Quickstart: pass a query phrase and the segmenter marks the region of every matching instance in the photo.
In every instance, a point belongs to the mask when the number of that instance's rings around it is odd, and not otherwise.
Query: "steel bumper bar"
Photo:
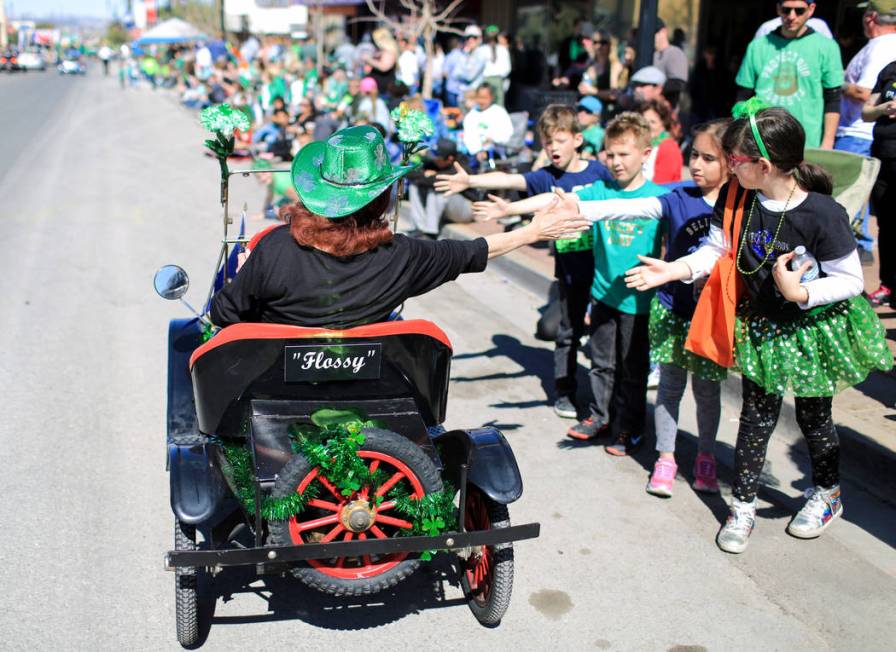
[[[428,550],[454,550],[485,545],[493,545],[539,537],[540,523],[530,523],[511,527],[458,533],[447,533],[434,536],[420,536],[365,540],[269,547],[223,549],[219,550],[170,551],[165,554],[165,569],[170,570],[180,567],[219,567],[271,563],[284,563],[315,559],[324,559],[405,552],[422,552]]]

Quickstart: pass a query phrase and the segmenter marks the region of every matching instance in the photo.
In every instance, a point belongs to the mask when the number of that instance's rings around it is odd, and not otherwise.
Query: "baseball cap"
[[[577,110],[583,110],[589,113],[597,115],[601,114],[603,110],[603,104],[599,99],[593,96],[585,96],[578,101],[577,106]]]
[[[896,0],[870,0],[870,1],[858,3],[857,7],[876,12],[883,16],[887,16],[896,18]]]
[[[665,84],[667,80],[666,75],[658,68],[654,66],[647,66],[637,71],[631,78],[631,82],[637,84],[654,85],[661,86]]]
[[[662,18],[658,16],[656,20],[656,32],[658,32],[663,29],[666,28],[666,25]]]
[[[481,30],[478,26],[474,25],[469,25],[465,28],[464,33],[464,37],[474,37],[481,38],[482,34]]]
[[[485,30],[486,35],[487,34],[496,34],[500,33],[500,28],[496,25],[492,24],[488,26],[487,26]]]

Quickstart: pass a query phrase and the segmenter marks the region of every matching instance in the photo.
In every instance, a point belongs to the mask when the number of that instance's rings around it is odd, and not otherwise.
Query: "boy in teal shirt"
[[[568,431],[568,436],[581,440],[593,439],[605,433],[614,435],[614,441],[605,448],[609,454],[629,455],[642,445],[646,410],[647,381],[650,369],[648,327],[651,294],[640,293],[624,286],[624,273],[640,263],[637,255],[660,256],[665,222],[651,219],[636,220],[596,222],[594,226],[594,247],[595,269],[591,295],[591,367],[589,378],[593,395],[588,416]],[[607,165],[615,180],[597,182],[575,193],[579,201],[656,197],[669,191],[643,178],[643,164],[651,153],[650,127],[639,113],[623,113],[607,125],[605,140]]]
[[[625,287],[624,275],[627,270],[640,264],[638,254],[657,258],[660,254],[665,222],[653,219],[636,220],[596,222],[593,229],[595,267],[591,293],[591,326],[590,349],[592,367],[589,373],[592,396],[588,416],[568,430],[568,436],[580,440],[591,440],[606,434],[615,434],[614,442],[607,446],[607,453],[627,456],[642,445],[645,416],[649,354],[648,325],[651,293],[641,293]],[[642,166],[652,151],[649,126],[639,113],[628,112],[619,115],[607,125],[604,148],[612,181],[598,181],[567,197],[560,193],[564,205],[558,209],[577,210],[577,201],[646,198],[666,194],[668,190],[645,179]],[[480,214],[522,214],[547,208],[557,201],[557,194],[545,193],[511,204],[501,201],[493,212],[482,210]]]

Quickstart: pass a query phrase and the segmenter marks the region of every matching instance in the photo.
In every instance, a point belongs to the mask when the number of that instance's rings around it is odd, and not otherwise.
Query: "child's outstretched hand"
[[[772,270],[773,278],[778,289],[782,296],[788,301],[800,303],[808,301],[808,292],[800,283],[802,277],[812,265],[811,261],[806,261],[796,270],[791,271],[787,266],[796,254],[793,252],[789,252],[778,257]]]
[[[456,172],[453,174],[437,174],[434,186],[435,190],[448,196],[466,191],[470,186],[470,176],[457,161],[454,166]]]
[[[509,216],[509,211],[510,203],[504,199],[496,195],[488,194],[489,201],[474,202],[472,206],[474,219],[477,221],[487,221]]]
[[[625,282],[627,287],[635,289],[639,291],[646,291],[657,287],[673,280],[678,280],[673,276],[672,264],[662,260],[638,255],[638,259],[644,264],[628,270],[625,275]]]

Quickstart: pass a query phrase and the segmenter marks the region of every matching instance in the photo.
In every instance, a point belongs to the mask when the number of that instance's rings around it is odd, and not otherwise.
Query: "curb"
[[[873,439],[850,427],[849,422],[838,422],[834,414],[841,445],[841,474],[879,499],[892,503],[896,494],[896,449]],[[498,269],[512,281],[539,297],[547,297],[549,288],[554,279],[529,265],[523,256],[515,256],[511,253],[491,260],[488,265]],[[778,422],[772,437],[798,448],[808,457],[808,452],[801,432],[796,422],[794,396],[785,395]],[[738,405],[741,400],[741,383],[739,374],[731,374],[722,384],[722,400]],[[467,240],[479,237],[461,224],[448,224],[443,227],[442,237]],[[887,391],[896,399],[896,378],[892,371],[888,374],[873,372],[867,381],[875,385],[892,384],[893,390],[885,389],[882,395]],[[859,391],[851,388],[843,391]]]

